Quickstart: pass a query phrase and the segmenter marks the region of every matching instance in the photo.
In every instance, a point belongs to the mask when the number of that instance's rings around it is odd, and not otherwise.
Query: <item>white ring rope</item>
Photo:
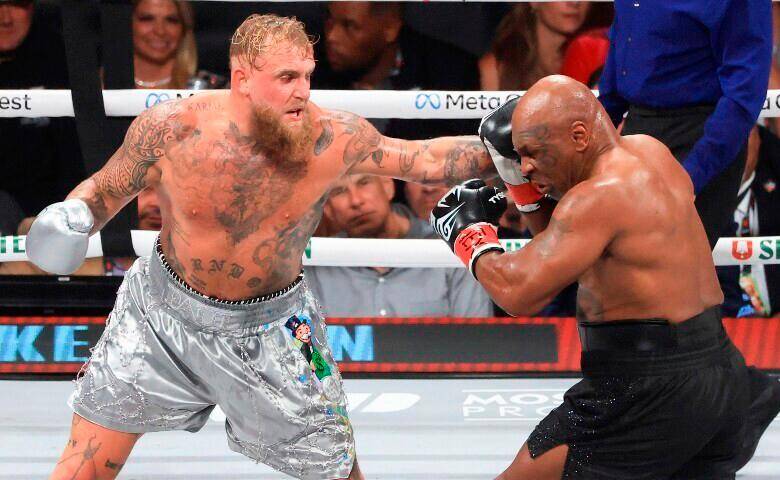
[[[404,239],[398,240],[313,237],[310,241],[303,256],[303,264],[309,266],[339,266],[350,267],[357,266],[380,267],[462,267],[461,263],[443,241],[434,239]],[[713,252],[713,260],[717,266],[757,264],[780,264],[780,236],[768,237],[720,238]],[[25,244],[25,236],[0,236],[0,262],[26,261]],[[137,256],[151,255],[155,239],[159,232],[133,230],[132,241]],[[99,257],[103,255],[99,232],[91,237],[87,257]],[[502,240],[502,244],[509,251],[517,250],[531,241],[527,239]],[[673,249],[675,245],[669,245],[668,249]]]
[[[346,110],[368,118],[439,119],[473,119],[480,118],[514,96],[522,95],[525,91],[456,91],[420,90],[402,91],[380,90],[361,91],[345,90],[312,90],[311,100],[323,107]],[[0,118],[30,117],[62,117],[75,116],[70,90],[36,90],[0,90]],[[103,97],[106,116],[136,116],[145,109],[163,101],[197,94],[210,90],[150,90],[133,89],[129,90],[103,90]],[[760,117],[780,117],[780,90],[768,90]]]
[[[431,118],[435,119],[480,118],[510,98],[525,92],[489,91],[374,91],[312,90],[312,100],[325,108],[344,109],[369,118]],[[312,238],[304,256],[304,265],[410,267],[459,267],[460,263],[443,242],[436,240],[403,240]],[[0,118],[74,116],[73,106],[69,90],[0,90]],[[717,266],[751,264],[780,264],[780,237],[754,237],[750,238],[720,238],[713,252],[713,258]],[[135,116],[145,109],[162,101],[196,94],[204,90],[104,90],[103,95],[106,114],[110,116]],[[0,236],[0,262],[25,261],[24,236]],[[131,231],[134,248],[138,255],[149,255],[157,232],[143,231]],[[762,117],[780,117],[780,90],[769,90],[761,113]],[[91,238],[87,257],[103,256],[99,233]],[[530,240],[503,240],[508,250],[520,248]]]

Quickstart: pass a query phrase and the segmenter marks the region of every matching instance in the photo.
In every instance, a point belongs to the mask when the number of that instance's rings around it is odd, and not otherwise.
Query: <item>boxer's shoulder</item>
[[[312,119],[315,129],[315,155],[327,154],[331,158],[341,158],[343,165],[351,166],[373,154],[380,146],[383,137],[369,121],[358,115],[347,111],[318,108],[318,117]]]

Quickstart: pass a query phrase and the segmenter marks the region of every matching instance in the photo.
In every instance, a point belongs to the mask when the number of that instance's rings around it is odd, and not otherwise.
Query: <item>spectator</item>
[[[739,237],[770,236],[780,235],[780,190],[778,186],[780,179],[780,139],[766,128],[757,125],[751,132],[748,144],[746,167],[743,175],[740,189],[738,206],[734,213],[734,220],[732,233]],[[767,317],[780,315],[780,265],[765,265],[758,264],[719,268],[719,275],[725,296],[724,311],[726,315],[738,317]]]
[[[139,193],[137,199],[139,220],[138,225],[138,230],[160,231],[162,224],[161,214],[158,196],[156,191],[152,188],[148,188]],[[123,276],[135,260],[135,257],[103,257],[103,270],[102,274],[109,276]]]
[[[566,48],[561,69],[561,73],[575,79],[592,88],[596,88],[604,67],[609,49],[608,29],[602,28],[588,31],[574,38]]]
[[[24,219],[24,214],[21,208],[11,195],[4,191],[0,190],[0,236],[17,235],[20,222]]]
[[[392,317],[427,316],[492,317],[493,305],[485,292],[464,268],[320,267],[306,268],[307,282],[322,302],[326,313],[332,316],[388,316]],[[366,175],[353,175],[344,178],[335,185],[324,208],[326,216],[343,231],[342,236],[357,238],[436,238],[427,221],[419,220],[406,206],[390,203],[395,190],[392,179]]]
[[[449,186],[426,185],[410,182],[404,182],[403,185],[404,194],[406,202],[416,217],[427,222],[431,211],[436,204],[450,188]]]
[[[600,83],[600,100],[616,126],[627,112],[622,134],[648,134],[664,142],[689,173],[694,185],[697,209],[712,247],[731,223],[745,161],[745,146],[748,134],[758,116],[765,98],[771,61],[772,39],[771,1],[767,0],[704,2],[675,2],[615,0],[615,20],[610,33],[611,47]]]
[[[503,18],[499,26],[490,51],[482,57],[479,63],[482,90],[526,90],[538,80],[548,75],[559,73],[561,69],[566,42],[574,36],[585,22],[591,5],[587,2],[568,2],[519,3]]]
[[[181,0],[135,0],[132,20],[135,84],[137,88],[176,89],[192,88],[197,89],[225,87],[226,82],[225,77],[204,71],[197,71],[198,60],[194,34],[194,15],[188,2]]]
[[[21,117],[17,118],[0,118],[0,143],[2,150],[0,157],[0,191],[6,192],[21,210],[24,217],[35,215],[45,206],[62,198],[85,176],[73,118]],[[0,1],[0,89],[69,89],[64,46],[60,34],[46,23],[32,0]],[[4,105],[23,114],[30,106],[29,96],[20,95],[2,98]]]
[[[332,2],[328,4],[324,38],[315,48],[326,50],[316,55],[320,60],[312,80],[313,88],[342,89],[379,89],[400,90],[423,89],[458,90],[477,90],[479,85],[476,57],[463,50],[412,30],[404,26],[401,4],[394,2]],[[479,122],[473,120],[394,120],[372,120],[375,126],[386,135],[400,138],[417,139],[461,133],[474,133]]]

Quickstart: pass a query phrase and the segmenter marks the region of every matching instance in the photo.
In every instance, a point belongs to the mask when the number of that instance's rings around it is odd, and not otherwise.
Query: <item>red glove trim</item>
[[[454,243],[454,252],[459,258],[469,269],[474,274],[473,267],[475,260],[485,252],[492,250],[504,251],[497,236],[497,227],[487,222],[482,222],[470,225],[462,230],[459,234]]]
[[[523,212],[530,212],[539,208],[539,202],[544,196],[530,181],[519,185],[513,185],[506,183],[505,184],[512,198],[517,205],[519,210]]]

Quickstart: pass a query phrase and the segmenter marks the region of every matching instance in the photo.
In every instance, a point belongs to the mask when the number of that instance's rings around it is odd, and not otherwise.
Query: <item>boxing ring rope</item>
[[[435,239],[370,239],[313,237],[304,251],[303,262],[304,266],[381,267],[406,268],[413,267],[442,268],[463,266],[443,241]],[[713,251],[713,260],[717,266],[757,264],[780,264],[780,236],[744,237],[720,238]],[[0,236],[0,262],[26,261],[25,236]],[[147,256],[152,254],[154,241],[159,232],[133,230],[131,234],[136,255]],[[88,259],[103,256],[99,232],[91,237],[87,254]],[[527,239],[503,239],[502,243],[507,251],[516,251],[532,241]],[[669,244],[668,249],[673,250],[675,245]]]
[[[324,108],[346,110],[368,118],[433,119],[473,119],[480,118],[511,98],[522,95],[525,91],[461,91],[415,90],[407,91],[373,90],[354,91],[348,90],[311,90],[311,100]],[[70,90],[0,90],[0,118],[27,117],[62,117],[75,116]],[[106,116],[136,116],[147,108],[167,100],[185,97],[213,90],[151,90],[132,89],[128,90],[103,90],[103,96]],[[767,91],[760,117],[780,117],[780,89]]]
[[[434,90],[388,91],[312,90],[311,100],[324,108],[343,109],[370,118],[437,119],[459,119],[480,118],[512,97],[524,95],[525,91],[444,91]],[[322,238],[311,238],[303,259],[304,265],[407,267],[460,267],[460,263],[443,242],[436,240],[407,240]],[[0,117],[50,117],[75,116],[70,90],[0,90]],[[712,253],[717,266],[752,264],[780,264],[780,237],[747,237],[743,238],[720,238]],[[103,90],[103,97],[106,116],[136,116],[145,109],[165,101],[195,95],[206,90]],[[0,262],[27,261],[24,236],[0,236]],[[143,231],[132,231],[132,244],[137,255],[150,255],[157,232]],[[780,90],[768,91],[760,117],[780,117]],[[91,237],[87,258],[102,256],[100,234]],[[527,244],[529,240],[503,240],[506,250],[516,250]]]

